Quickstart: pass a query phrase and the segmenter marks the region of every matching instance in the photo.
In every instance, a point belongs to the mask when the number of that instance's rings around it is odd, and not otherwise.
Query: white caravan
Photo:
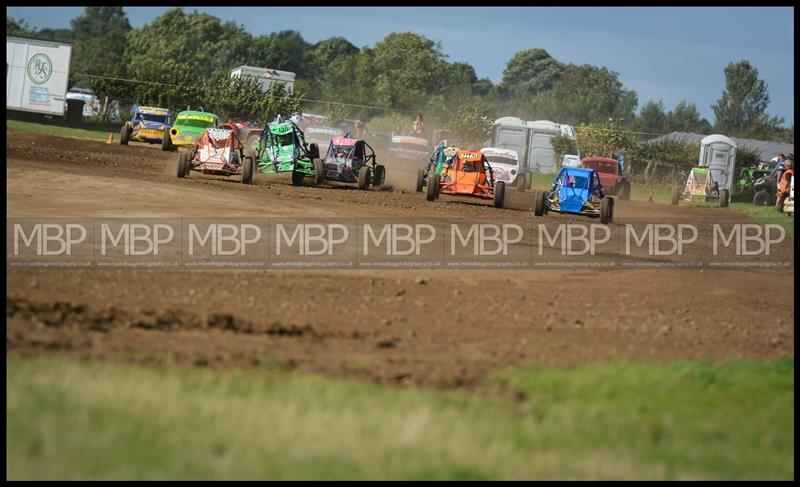
[[[293,88],[296,74],[292,72],[247,66],[240,66],[231,70],[231,77],[251,77],[257,79],[260,83],[263,91],[267,92],[274,83],[284,83],[288,91],[293,91]]]
[[[531,172],[552,173],[556,171],[555,151],[551,143],[552,137],[562,134],[569,136],[574,139],[574,131],[572,127],[545,120],[531,121],[524,121],[516,117],[503,117],[495,121],[492,141],[492,145],[497,148],[515,150],[519,155],[519,167],[528,168]],[[561,165],[577,165],[581,159],[578,153],[567,153],[561,161]]]
[[[14,110],[32,112],[61,117],[66,114],[66,99],[72,46],[66,43],[7,36],[7,110]]]

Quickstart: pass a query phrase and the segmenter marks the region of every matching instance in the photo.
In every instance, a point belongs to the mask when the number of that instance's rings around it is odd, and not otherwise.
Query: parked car
[[[90,117],[98,115],[100,110],[98,101],[91,89],[73,87],[66,94],[66,100],[80,100],[84,101],[83,112],[83,117]]]
[[[622,168],[618,160],[601,157],[587,157],[581,160],[581,167],[596,170],[603,185],[603,190],[606,194],[618,196],[620,200],[630,200],[631,183],[626,177],[622,175]]]

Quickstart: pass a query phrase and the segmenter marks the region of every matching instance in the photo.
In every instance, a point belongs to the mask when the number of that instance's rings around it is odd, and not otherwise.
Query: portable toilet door
[[[520,155],[519,168],[525,168],[529,167],[527,157],[525,157],[525,143],[528,129],[525,124],[521,119],[514,117],[504,117],[495,121],[495,127],[493,140],[491,146],[498,148],[507,149],[516,151]]]
[[[737,146],[733,140],[723,135],[715,134],[706,137],[701,140],[700,149],[699,166],[708,167],[712,180],[718,184],[719,190],[728,190],[730,191],[734,177],[735,162]]]
[[[560,126],[550,121],[541,120],[527,123],[529,130],[528,159],[529,165],[532,171],[542,173],[554,173],[556,169],[555,152],[551,142],[552,137],[559,134],[561,131]]]

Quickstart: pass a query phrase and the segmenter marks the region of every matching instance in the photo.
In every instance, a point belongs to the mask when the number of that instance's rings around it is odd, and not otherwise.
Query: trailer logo
[[[38,53],[29,60],[27,68],[27,73],[32,82],[36,84],[43,84],[49,80],[52,74],[53,67],[52,62],[48,56],[42,53]]]

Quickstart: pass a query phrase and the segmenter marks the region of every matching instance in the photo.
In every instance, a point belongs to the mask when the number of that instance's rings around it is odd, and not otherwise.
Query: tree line
[[[520,51],[508,60],[499,84],[478,76],[470,63],[450,62],[438,42],[412,32],[391,33],[371,46],[357,47],[343,37],[333,37],[311,44],[298,31],[282,31],[254,37],[240,25],[201,12],[172,8],[141,28],[132,28],[122,7],[87,7],[84,13],[71,21],[70,29],[33,29],[24,22],[7,16],[7,34],[71,42],[73,49],[70,86],[92,87],[98,94],[149,104],[162,104],[175,108],[187,105],[201,105],[223,116],[263,115],[300,106],[344,118],[359,118],[385,128],[401,119],[410,120],[416,111],[424,113],[427,127],[459,127],[476,137],[485,132],[484,121],[511,115],[529,120],[546,119],[578,126],[602,123],[612,119],[629,131],[657,134],[678,131],[705,133],[719,132],[731,136],[793,142],[793,123],[786,129],[782,118],[771,116],[765,111],[769,101],[768,87],[748,60],[733,62],[725,69],[726,81],[719,100],[713,105],[714,123],[702,118],[696,105],[684,100],[668,111],[661,100],[645,102],[637,114],[638,94],[622,84],[617,73],[596,65],[563,63],[539,47]],[[231,69],[242,64],[296,72],[295,93],[260,94],[255,84],[230,78]],[[146,81],[150,83],[133,83],[87,75]],[[349,105],[321,104],[307,100],[327,100]]]

